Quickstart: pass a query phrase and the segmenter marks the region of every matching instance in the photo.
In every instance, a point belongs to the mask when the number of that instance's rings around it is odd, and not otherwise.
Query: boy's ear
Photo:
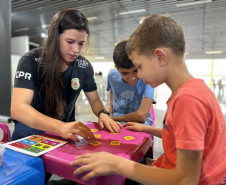
[[[165,65],[167,62],[167,58],[168,60],[167,54],[164,50],[160,48],[156,48],[154,51],[154,55],[160,63],[160,65]]]

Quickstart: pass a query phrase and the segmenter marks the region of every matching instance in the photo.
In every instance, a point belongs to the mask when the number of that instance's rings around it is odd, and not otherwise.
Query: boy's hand
[[[100,114],[99,118],[98,123],[101,129],[105,128],[104,127],[104,126],[112,133],[116,132],[117,133],[119,132],[122,127],[122,125],[120,123],[113,120],[106,114],[102,114],[104,113]]]
[[[116,173],[118,168],[118,164],[120,164],[120,160],[122,160],[121,158],[115,155],[105,152],[99,152],[95,153],[89,153],[78,156],[71,164],[71,166],[78,166],[83,165],[74,171],[74,175],[77,175],[84,172],[89,172],[81,179],[84,180],[88,180],[92,178],[97,176],[104,175],[114,174]]]
[[[140,123],[132,122],[128,122],[124,124],[123,127],[124,127],[128,130],[139,131],[140,132],[144,132],[145,130],[146,125]]]

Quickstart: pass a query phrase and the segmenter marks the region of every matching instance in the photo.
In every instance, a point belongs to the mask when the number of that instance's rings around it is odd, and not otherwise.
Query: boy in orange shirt
[[[186,66],[184,57],[185,47],[185,41],[182,28],[171,18],[158,15],[154,15],[147,18],[138,27],[131,36],[127,44],[127,52],[133,63],[138,70],[138,75],[145,83],[149,84],[154,88],[163,83],[166,83],[173,93],[167,102],[168,108],[164,118],[162,129],[134,123],[128,123],[124,125],[128,129],[138,131],[145,131],[157,136],[162,137],[162,141],[164,150],[164,155],[160,156],[151,167],[143,165],[127,159],[104,152],[80,155],[71,165],[84,165],[74,171],[75,175],[88,171],[88,174],[83,177],[83,180],[87,180],[96,176],[112,174],[119,174],[143,184],[159,184],[168,185],[183,184],[190,185],[195,184],[204,185],[223,184],[223,180],[226,175],[226,128],[223,115],[217,100],[212,92],[205,84],[203,80],[194,78],[188,71]]]

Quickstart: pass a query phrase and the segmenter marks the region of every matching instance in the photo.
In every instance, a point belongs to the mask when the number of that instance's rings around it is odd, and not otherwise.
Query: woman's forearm
[[[14,119],[32,128],[38,129],[43,131],[52,132],[56,132],[60,126],[61,124],[62,126],[63,122],[47,116],[39,112],[31,106],[27,104],[21,104],[18,106],[12,106],[11,109],[11,115],[12,119]]]

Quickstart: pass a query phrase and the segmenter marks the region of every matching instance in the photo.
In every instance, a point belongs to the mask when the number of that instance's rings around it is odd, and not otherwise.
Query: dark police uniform
[[[62,74],[63,79],[63,83],[62,98],[66,101],[65,118],[61,121],[68,122],[75,121],[75,104],[81,90],[85,92],[91,92],[97,89],[94,77],[94,73],[93,68],[91,64],[88,60],[81,56],[80,56],[75,59]],[[38,63],[40,59],[40,55],[41,49],[37,48],[30,51],[20,58],[17,68],[14,83],[14,88],[23,88],[30,89],[34,91],[34,96],[31,105],[33,107],[38,111],[44,114],[45,113],[44,109],[44,105],[45,89],[43,81],[41,77],[42,70],[38,71]],[[15,129],[13,135],[13,140],[33,134],[38,134],[42,133],[42,131],[35,129],[29,127],[15,120],[14,119],[15,125]]]

